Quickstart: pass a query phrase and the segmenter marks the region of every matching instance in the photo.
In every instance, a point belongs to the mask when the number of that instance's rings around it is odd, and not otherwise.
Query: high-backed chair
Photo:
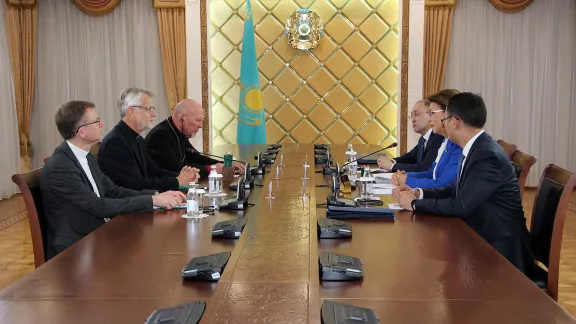
[[[40,168],[23,174],[14,174],[12,177],[12,181],[17,184],[24,199],[29,221],[31,232],[34,257],[35,267],[37,268],[46,262],[46,226],[44,213],[39,186],[39,179],[42,168]]]
[[[521,193],[522,198],[525,188],[528,175],[532,166],[537,162],[537,158],[533,156],[527,154],[519,150],[516,150],[511,159],[512,165],[514,166],[519,182]]]
[[[558,300],[558,290],[559,268],[561,247],[564,223],[569,201],[576,182],[576,174],[568,171],[550,163],[543,172],[535,198],[530,227],[530,231],[531,241],[535,259],[540,263],[536,265],[534,273],[529,274],[529,276],[535,284],[546,292],[550,297],[556,301]],[[544,265],[548,269],[546,271],[540,264]]]
[[[497,142],[504,150],[506,153],[509,159],[512,159],[512,157],[514,153],[517,149],[516,145],[509,143],[506,142],[500,139]]]

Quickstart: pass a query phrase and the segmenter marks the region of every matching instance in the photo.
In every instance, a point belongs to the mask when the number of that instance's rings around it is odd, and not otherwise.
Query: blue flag
[[[247,18],[244,24],[241,59],[240,85],[239,116],[237,132],[237,144],[266,144],[266,129],[262,95],[260,88],[256,51],[254,28],[250,0],[247,0]]]

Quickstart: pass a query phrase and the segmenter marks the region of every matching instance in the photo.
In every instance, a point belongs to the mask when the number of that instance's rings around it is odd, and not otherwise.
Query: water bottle
[[[194,182],[190,182],[188,191],[187,196],[187,217],[194,217],[198,214],[199,210],[199,205],[196,194],[196,186],[197,186]]]
[[[216,166],[212,164],[211,169],[211,171],[208,177],[209,183],[209,195],[213,196],[217,196],[219,195],[221,190],[220,186],[220,182],[219,175],[216,170]]]
[[[369,167],[365,172],[363,176],[360,180],[361,184],[360,191],[361,199],[367,200],[371,200],[373,197],[373,188],[375,180],[371,175]]]
[[[356,153],[353,149],[352,144],[348,144],[348,149],[346,153],[347,157],[346,159],[347,167],[347,171],[348,177],[351,183],[354,184],[357,179],[357,169],[358,165],[356,161]]]

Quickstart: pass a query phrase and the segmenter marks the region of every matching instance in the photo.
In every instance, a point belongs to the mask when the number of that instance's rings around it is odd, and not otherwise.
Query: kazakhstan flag
[[[263,101],[259,81],[255,41],[253,20],[250,0],[247,0],[247,18],[244,24],[241,59],[240,85],[241,89],[240,93],[239,116],[237,134],[237,144],[266,144],[266,134],[265,115],[262,105]]]

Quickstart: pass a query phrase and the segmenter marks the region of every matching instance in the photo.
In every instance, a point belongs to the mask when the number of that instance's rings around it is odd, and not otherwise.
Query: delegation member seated
[[[431,103],[427,100],[421,100],[415,104],[410,115],[411,120],[414,131],[421,135],[417,145],[409,152],[397,158],[390,160],[385,156],[380,156],[377,160],[378,168],[394,171],[419,172],[428,170],[436,158],[439,149],[443,141],[443,137],[433,133],[430,124],[430,117],[427,113]]]
[[[120,113],[122,118],[118,124],[105,136],[100,146],[98,154],[98,163],[103,172],[115,183],[124,187],[136,190],[141,190],[145,189],[162,191],[173,190],[178,190],[179,186],[185,186],[197,179],[199,170],[186,166],[179,170],[167,170],[160,167],[149,156],[146,143],[141,134],[150,129],[156,116],[155,108],[152,104],[152,93],[146,90],[137,88],[129,88],[123,93],[119,102]]]
[[[407,172],[397,171],[392,177],[392,183],[397,186],[406,185],[410,187],[429,188],[437,188],[449,185],[455,180],[457,171],[458,161],[462,151],[460,147],[448,139],[441,120],[445,115],[445,110],[451,97],[458,93],[458,90],[446,89],[432,95],[428,99],[430,102],[430,109],[427,113],[431,118],[431,125],[433,133],[443,136],[444,140],[438,152],[438,155],[431,168],[423,172]]]
[[[512,165],[504,150],[483,130],[488,115],[483,100],[480,96],[470,93],[462,93],[454,96],[450,101],[442,122],[449,139],[464,149],[459,161],[457,177],[452,185],[434,189],[414,189],[407,187],[396,188],[393,193],[398,199],[400,206],[407,210],[413,210],[417,213],[442,215],[461,218],[521,272],[528,274],[534,269],[534,260],[522,204],[519,183]]]
[[[65,140],[54,152],[42,169],[39,184],[46,219],[47,255],[49,260],[102,225],[117,214],[149,211],[153,211],[153,206],[164,207],[168,209],[181,205],[185,200],[185,196],[179,192],[169,191],[158,195],[152,190],[135,191],[117,186],[101,171],[94,157],[89,151],[91,146],[100,140],[103,124],[98,117],[93,103],[82,101],[70,101],[58,109],[55,118],[58,131]]]
[[[222,173],[223,164],[217,160],[201,154],[193,147],[189,140],[196,135],[203,126],[204,118],[204,109],[199,103],[191,99],[184,99],[175,106],[172,116],[161,122],[152,129],[146,137],[147,146],[150,157],[162,168],[176,172],[186,166],[190,166],[198,169],[201,177],[207,177],[211,170],[211,166],[215,164],[217,173]],[[241,172],[245,169],[242,164],[235,161],[233,165],[236,171]]]

